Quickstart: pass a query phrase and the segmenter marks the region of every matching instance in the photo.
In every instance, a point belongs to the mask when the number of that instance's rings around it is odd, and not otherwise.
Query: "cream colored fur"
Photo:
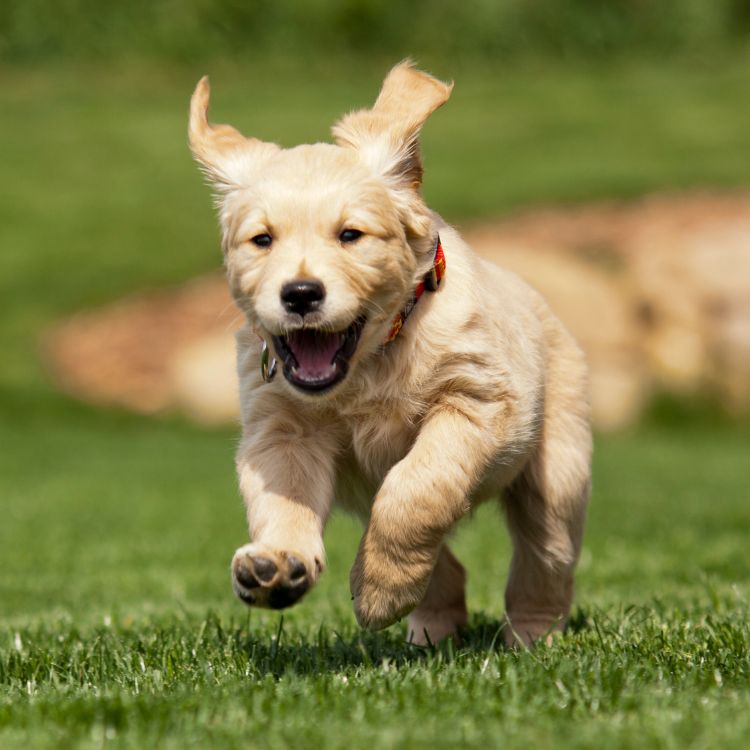
[[[229,285],[248,322],[237,338],[244,436],[236,456],[240,488],[246,504],[251,543],[236,552],[232,566],[234,591],[256,606],[285,606],[313,585],[326,565],[322,534],[334,500],[362,517],[366,527],[350,577],[356,618],[363,627],[381,629],[408,615],[409,638],[419,643],[454,635],[466,622],[464,570],[445,545],[449,532],[479,501],[502,499],[515,550],[506,591],[506,642],[527,644],[564,627],[573,595],[573,574],[580,547],[590,483],[591,444],[586,366],[580,349],[540,296],[514,275],[478,258],[451,227],[426,207],[420,193],[422,172],[417,135],[428,116],[448,99],[451,88],[405,62],[391,70],[373,109],[350,113],[333,128],[336,144],[303,145],[287,150],[243,136],[232,127],[207,123],[208,79],[200,80],[191,102],[190,147],[216,189]],[[362,313],[368,317],[346,378],[329,393],[313,396],[298,390],[280,375],[266,384],[259,373],[261,340],[273,349],[272,338],[303,324],[279,303],[281,285],[295,279],[318,279],[327,289],[323,309],[304,317],[304,325],[343,331]],[[395,341],[383,347],[392,321],[432,262],[436,234],[440,234],[448,267],[438,292],[423,295]],[[345,227],[365,233],[357,242],[342,244],[338,236]],[[274,240],[268,249],[256,246],[251,239],[267,232]]]

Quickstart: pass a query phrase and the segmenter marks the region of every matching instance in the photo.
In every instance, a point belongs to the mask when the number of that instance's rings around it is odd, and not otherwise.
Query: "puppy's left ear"
[[[268,156],[278,151],[279,147],[274,144],[246,137],[233,127],[225,124],[211,125],[207,119],[210,95],[210,88],[207,75],[198,82],[191,99],[188,134],[191,151],[214,186],[221,193],[225,193],[248,182],[253,169]]]
[[[423,125],[431,114],[449,99],[454,84],[444,83],[418,69],[408,60],[397,64],[386,77],[377,100],[371,109],[356,111],[343,117],[331,130],[338,145],[355,149],[366,163],[389,182],[399,206],[404,212],[404,222],[409,232],[422,237],[429,229],[430,221],[429,212],[419,195],[423,172],[419,144],[419,135]]]

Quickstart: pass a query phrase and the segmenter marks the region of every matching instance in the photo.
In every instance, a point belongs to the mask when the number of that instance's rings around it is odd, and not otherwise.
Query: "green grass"
[[[734,428],[642,429],[638,434],[601,438],[597,444],[594,494],[578,585],[578,602],[570,632],[551,648],[514,654],[499,649],[497,640],[509,546],[498,513],[488,506],[458,531],[455,547],[470,573],[471,628],[461,649],[419,649],[403,643],[403,625],[381,634],[360,634],[350,609],[346,574],[356,549],[358,528],[349,518],[335,517],[327,536],[331,568],[308,598],[281,619],[276,613],[248,612],[229,593],[228,562],[234,547],[244,541],[243,520],[232,477],[230,432],[205,433],[182,425],[82,413],[72,429],[68,418],[51,420],[45,429],[2,428],[2,442],[13,447],[0,472],[5,521],[0,531],[2,611],[0,630],[0,745],[4,748],[111,744],[116,747],[188,746],[344,748],[374,743],[379,747],[543,747],[555,741],[563,747],[743,748],[750,726],[750,623],[746,551],[750,518],[745,469],[747,434]]]
[[[413,55],[423,59],[473,60],[474,64],[533,57],[551,62],[574,59],[604,60],[613,56],[632,59],[647,54],[659,59],[716,55],[747,49],[750,26],[750,14],[744,0],[660,0],[659,4],[612,0],[604,4],[585,0],[547,0],[543,3],[529,3],[524,0],[466,0],[459,4],[446,0],[403,0],[385,5],[367,0],[310,0],[304,3],[274,3],[256,0],[240,3],[235,0],[180,0],[130,0],[127,6],[90,0],[5,0],[0,10],[0,60],[100,60],[149,58],[158,63],[234,54],[258,62],[273,56],[306,60],[346,56],[364,59]]]
[[[173,284],[219,263],[215,225],[207,193],[187,155],[184,132],[187,95],[202,70],[149,72],[63,68],[0,71],[0,299],[3,307],[0,343],[0,747],[315,747],[411,747],[744,748],[750,732],[750,626],[747,548],[750,508],[747,485],[747,428],[706,419],[687,423],[655,417],[633,433],[597,439],[595,485],[571,630],[551,648],[509,654],[497,642],[509,548],[498,512],[488,505],[457,532],[455,548],[469,569],[471,626],[462,648],[417,649],[403,643],[403,627],[363,635],[355,626],[346,581],[360,532],[354,521],[336,516],[327,535],[330,569],[305,601],[284,615],[248,611],[230,595],[228,568],[231,553],[247,539],[233,472],[234,430],[204,431],[172,418],[150,420],[78,406],[54,392],[37,352],[45,325],[71,310],[99,304],[135,288]],[[738,155],[750,151],[750,110],[745,69],[738,64],[700,72],[671,68],[512,70],[491,79],[477,71],[460,75],[454,98],[426,129],[427,192],[433,206],[462,222],[533,203],[635,195],[642,191],[703,185],[738,186],[750,182],[750,168]],[[220,67],[214,71],[216,117],[286,144],[323,137],[339,112],[372,100],[381,72],[353,68],[348,79]]]
[[[541,5],[518,0],[465,0],[461,4],[445,0],[403,0],[399,3],[374,3],[369,0],[310,0],[305,3],[272,3],[256,0],[240,3],[235,0],[180,0],[131,0],[126,6],[89,0],[5,0],[0,11],[0,61],[102,60],[148,58],[159,63],[235,54],[259,63],[271,56],[301,59],[352,56],[360,60],[411,55],[430,60],[467,60],[487,64],[497,60],[542,59],[552,63],[573,59],[604,60],[613,56],[630,60],[643,55],[671,59],[710,55],[719,56],[747,48],[750,26],[750,15],[744,0],[661,0],[657,5],[619,0],[599,4],[590,0],[547,0]]]

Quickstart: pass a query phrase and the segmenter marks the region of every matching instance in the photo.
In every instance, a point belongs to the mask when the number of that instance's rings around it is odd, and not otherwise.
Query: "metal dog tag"
[[[261,356],[261,372],[264,382],[268,383],[272,381],[276,373],[277,367],[276,359],[270,356],[268,344],[264,340]]]
[[[439,281],[436,268],[433,266],[425,275],[423,278],[424,286],[425,290],[432,292],[437,291],[439,286]]]

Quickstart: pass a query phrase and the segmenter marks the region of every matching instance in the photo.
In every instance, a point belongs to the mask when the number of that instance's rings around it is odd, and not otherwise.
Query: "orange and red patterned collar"
[[[417,285],[411,297],[402,311],[397,314],[387,337],[383,345],[387,345],[396,338],[408,317],[425,291],[436,292],[446,271],[446,263],[444,253],[439,235],[437,235],[434,258],[432,267]]]

